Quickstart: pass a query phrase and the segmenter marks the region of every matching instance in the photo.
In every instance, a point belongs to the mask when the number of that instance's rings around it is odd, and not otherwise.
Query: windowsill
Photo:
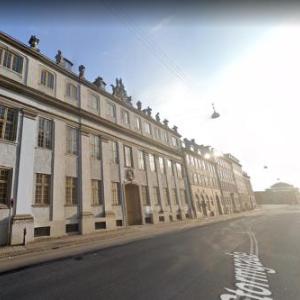
[[[68,207],[77,207],[77,204],[66,204],[63,206]]]
[[[92,204],[91,207],[99,207],[103,206],[103,204]]]
[[[33,204],[32,207],[43,208],[51,206],[48,204]]]
[[[76,157],[78,156],[78,154],[66,153],[65,152],[65,156]]]
[[[39,149],[44,150],[51,152],[54,150],[49,148],[37,146],[36,145],[35,149]]]
[[[53,94],[55,89],[53,86],[53,88],[46,86],[41,83],[38,84],[41,89],[43,89],[43,91],[50,93],[52,93]]]
[[[6,204],[0,203],[0,209],[9,209],[8,205]]]
[[[12,141],[4,139],[1,139],[0,137],[0,143],[3,143],[13,145],[17,145],[17,142],[16,141]]]
[[[16,75],[22,79],[23,77],[23,72],[21,73],[15,71],[2,65],[1,64],[1,68],[3,68],[3,69]]]

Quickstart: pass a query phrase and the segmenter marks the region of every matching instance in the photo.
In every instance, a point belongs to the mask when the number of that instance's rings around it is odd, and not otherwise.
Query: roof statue
[[[116,78],[116,83],[115,85],[111,84],[112,89],[113,93],[113,95],[123,100],[128,100],[127,92],[126,91],[123,83],[121,77],[120,79]]]
[[[79,68],[79,77],[80,79],[84,79],[85,67],[84,65],[80,65]]]
[[[93,83],[96,87],[100,89],[105,90],[106,83],[104,81],[102,77],[98,76],[94,81]]]
[[[159,122],[160,122],[160,120],[159,111],[155,116],[156,121]]]
[[[136,104],[138,110],[142,110],[142,102],[141,101],[137,101]]]
[[[38,46],[40,40],[34,35],[31,35],[31,36],[28,42],[31,48],[37,51],[39,51]]]

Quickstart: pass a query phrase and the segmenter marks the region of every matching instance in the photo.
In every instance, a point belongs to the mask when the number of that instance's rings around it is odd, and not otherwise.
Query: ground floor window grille
[[[10,169],[0,168],[0,204],[6,204],[8,203],[9,195],[9,188],[10,174]]]

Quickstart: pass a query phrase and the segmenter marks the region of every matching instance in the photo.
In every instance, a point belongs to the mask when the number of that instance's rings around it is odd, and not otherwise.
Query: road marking
[[[268,283],[267,274],[276,274],[275,270],[263,266],[259,259],[258,254],[258,243],[255,235],[250,225],[248,229],[245,233],[248,235],[250,242],[250,248],[249,254],[243,252],[239,252],[227,253],[226,254],[233,256],[234,261],[236,286],[236,290],[224,288],[228,293],[220,295],[220,300],[229,300],[240,299],[241,296],[246,300],[256,299],[257,300],[273,300],[271,291]]]

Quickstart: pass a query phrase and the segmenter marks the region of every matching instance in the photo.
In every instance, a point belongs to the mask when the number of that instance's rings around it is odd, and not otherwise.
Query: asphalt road
[[[271,299],[300,300],[300,210],[279,211],[268,211],[260,216],[254,216],[208,225],[135,242],[125,245],[97,251],[93,253],[44,264],[15,272],[1,275],[0,280],[0,299],[124,299],[204,299],[209,300],[220,299],[220,295],[226,292],[224,288],[235,289],[235,283],[233,257],[227,254],[236,251],[256,254],[264,266],[274,269],[276,273],[267,275]]]

